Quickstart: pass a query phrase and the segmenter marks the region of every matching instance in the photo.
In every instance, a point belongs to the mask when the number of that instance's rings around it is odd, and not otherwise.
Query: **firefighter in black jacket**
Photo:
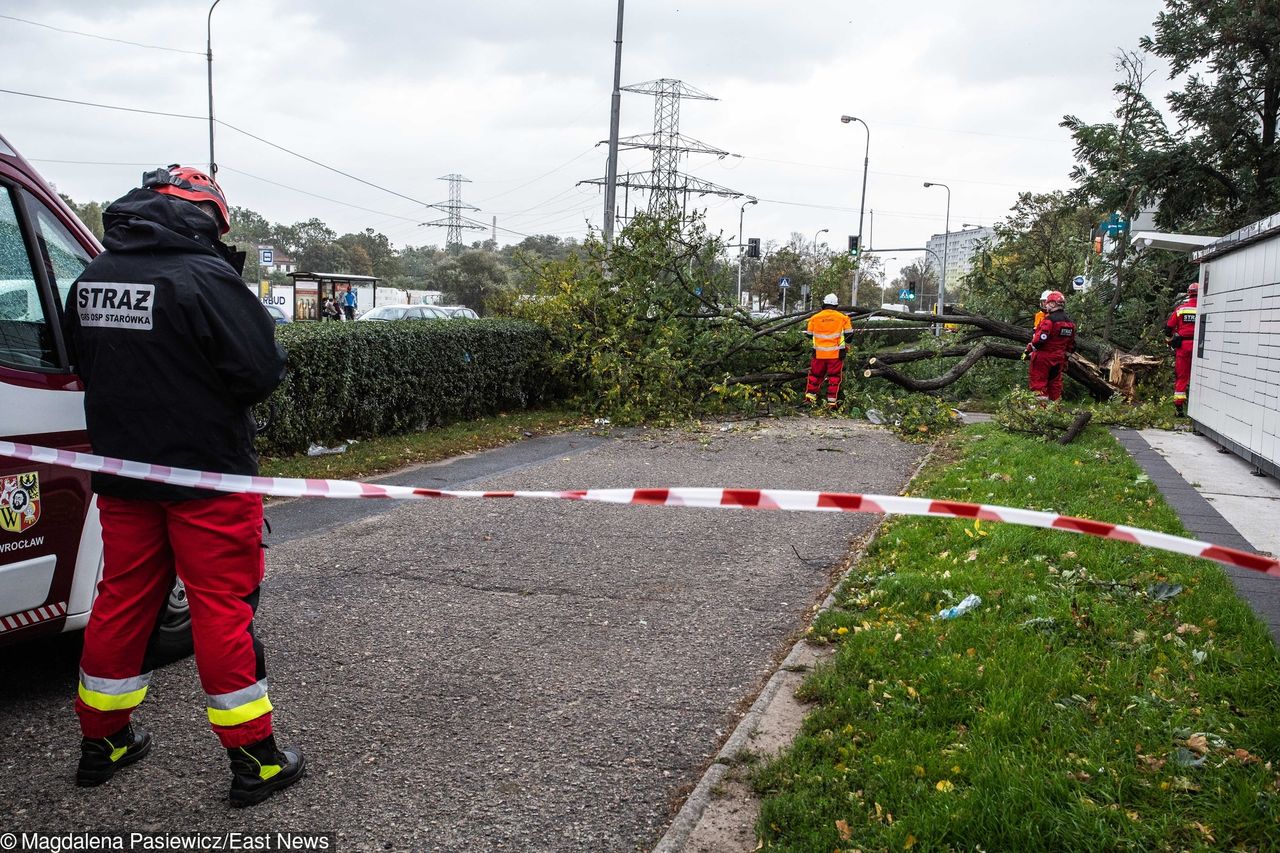
[[[219,186],[200,171],[175,165],[144,174],[143,185],[110,205],[104,215],[106,251],[89,264],[68,294],[64,327],[85,387],[85,412],[90,443],[97,454],[177,467],[246,475],[258,474],[251,406],[266,399],[284,377],[285,353],[275,341],[273,320],[239,276],[244,257],[218,241],[230,228],[228,210]],[[230,755],[232,806],[257,803],[302,777],[304,762],[299,750],[278,748],[273,737],[263,649],[252,629],[264,569],[261,498],[94,474],[93,479],[103,529],[104,569],[84,641],[76,709],[84,736],[76,783],[86,787],[106,782],[118,768],[145,757],[151,748],[151,734],[130,724],[131,714],[144,698],[153,667],[151,643],[176,576],[185,583],[197,663],[211,726]]]

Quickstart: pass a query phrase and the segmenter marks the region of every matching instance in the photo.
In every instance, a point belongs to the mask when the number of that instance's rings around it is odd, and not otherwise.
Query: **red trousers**
[[[1187,402],[1190,381],[1193,352],[1193,344],[1189,341],[1184,341],[1175,352],[1175,373],[1174,396],[1175,404]]]
[[[1039,396],[1055,401],[1061,398],[1063,384],[1063,375],[1065,371],[1065,358],[1055,359],[1052,355],[1033,351],[1030,355],[1030,362],[1028,378],[1029,389]]]
[[[184,582],[190,613],[196,661],[207,702],[211,727],[228,749],[260,741],[272,732],[263,650],[253,633],[253,619],[265,567],[261,545],[262,499],[255,495],[226,495],[200,500],[163,502],[97,497],[103,530],[104,570],[85,636],[76,709],[85,738],[107,737],[123,728],[145,696],[151,673],[148,648],[176,577]]]
[[[842,376],[843,358],[831,358],[823,359],[814,357],[811,361],[807,382],[806,393],[816,395],[824,379],[827,383],[827,399],[831,401],[837,400]]]

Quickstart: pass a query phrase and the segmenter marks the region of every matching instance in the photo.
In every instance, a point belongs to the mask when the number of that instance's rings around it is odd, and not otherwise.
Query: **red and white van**
[[[69,360],[60,322],[67,293],[90,259],[103,250],[93,235],[31,166],[0,135],[0,436],[7,440],[90,452],[83,411],[83,387]],[[102,551],[100,523],[87,472],[0,457],[0,646],[58,632],[82,629],[87,623],[101,569]],[[157,639],[168,648],[160,653],[168,658],[189,648],[189,618],[183,589],[177,584]]]

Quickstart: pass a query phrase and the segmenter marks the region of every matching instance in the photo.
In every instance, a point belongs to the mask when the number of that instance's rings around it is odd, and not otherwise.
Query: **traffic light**
[[[1093,249],[1094,253],[1100,255],[1103,253],[1103,231],[1100,229],[1092,229],[1091,233]]]
[[[914,300],[917,294],[917,280],[912,279],[908,279],[908,289],[911,295],[911,298]]]
[[[748,238],[746,256],[749,258],[760,258],[760,238]]]
[[[857,258],[860,248],[859,244],[860,242],[860,235],[850,235],[848,238],[848,253]]]

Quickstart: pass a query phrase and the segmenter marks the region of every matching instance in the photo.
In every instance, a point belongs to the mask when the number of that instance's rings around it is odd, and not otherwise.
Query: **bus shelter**
[[[341,304],[348,288],[356,293],[357,301],[356,314],[361,313],[375,306],[379,281],[377,277],[341,273],[299,272],[287,273],[293,284],[287,287],[290,293],[280,294],[275,301],[279,304],[283,302],[292,307],[291,320],[296,322],[317,321],[321,319],[320,308],[326,298],[332,297],[338,299]]]

